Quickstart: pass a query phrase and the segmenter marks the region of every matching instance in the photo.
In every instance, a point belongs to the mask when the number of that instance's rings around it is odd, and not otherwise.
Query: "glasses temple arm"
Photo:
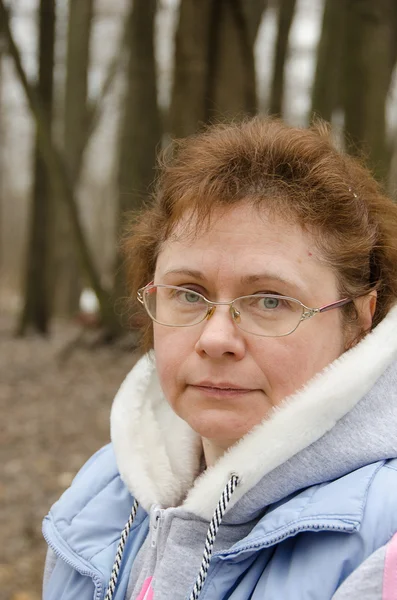
[[[319,313],[325,312],[332,309],[341,307],[353,301],[353,299],[345,299],[347,298],[340,300],[323,306],[319,308]]]

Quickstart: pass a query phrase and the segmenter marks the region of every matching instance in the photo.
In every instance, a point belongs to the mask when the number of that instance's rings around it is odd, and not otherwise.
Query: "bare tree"
[[[312,100],[311,113],[312,117],[319,116],[330,122],[333,112],[341,101],[341,72],[342,62],[344,58],[347,0],[325,0],[321,35],[317,51],[317,61],[312,94]]]
[[[5,50],[3,37],[0,34],[0,275],[1,275],[3,255],[2,254],[2,235],[1,224],[3,221],[3,206],[4,198],[3,196],[4,190],[4,123],[3,119],[4,115],[2,102],[3,98],[3,62],[4,50]]]
[[[10,28],[8,12],[4,4],[4,0],[0,0],[0,27],[7,45],[7,51],[12,59],[19,79],[23,88],[36,124],[38,145],[51,183],[53,195],[68,206],[70,219],[72,224],[82,269],[85,273],[90,284],[98,298],[103,324],[109,335],[117,335],[120,331],[120,326],[115,314],[109,293],[101,285],[99,275],[86,241],[80,219],[73,187],[62,155],[52,141],[50,129],[41,100],[34,85],[30,83],[23,68],[19,51]],[[99,114],[96,109],[93,114]]]
[[[284,75],[288,46],[289,35],[295,11],[296,0],[279,0],[278,5],[278,23],[273,75],[271,87],[271,95],[270,99],[269,112],[276,115],[281,115],[282,113],[284,90]]]
[[[50,222],[50,190],[48,174],[40,152],[37,134],[36,139],[34,159],[34,171],[33,194],[31,209],[28,246],[25,278],[23,283],[24,293],[24,303],[19,326],[19,333],[24,334],[29,327],[42,334],[47,334],[50,316],[49,291],[49,244]],[[52,123],[53,103],[53,79],[55,36],[55,0],[41,0],[39,8],[39,72],[37,90],[41,100],[46,120],[50,128]]]
[[[392,42],[391,59],[389,64],[390,66],[390,71],[392,72],[396,64],[397,58],[397,2],[391,2],[391,14],[392,38]]]
[[[250,3],[259,6],[257,23],[253,23],[248,19],[255,14],[252,10],[248,13],[245,8],[248,4],[240,0],[233,0],[217,2],[213,0],[212,5],[208,47],[208,66],[207,85],[205,101],[206,107],[206,120],[221,119],[227,119],[246,114],[255,114],[257,110],[256,79],[253,47],[263,8],[263,2],[254,0]]]
[[[64,155],[70,179],[77,191],[79,182],[80,166],[85,146],[88,121],[87,91],[91,26],[93,15],[93,0],[69,0],[65,95],[63,129]],[[78,307],[81,290],[80,271],[72,227],[68,214],[67,206],[57,203],[56,231],[55,264],[54,274],[55,278],[54,292],[56,311],[62,314],[69,315],[76,313]]]
[[[134,0],[131,4],[129,36],[127,40],[126,49],[127,54],[126,87],[120,130],[119,168],[118,177],[119,199],[119,233],[123,230],[124,217],[127,212],[139,210],[148,194],[148,189],[153,179],[156,153],[161,141],[161,126],[158,106],[154,48],[154,20],[156,12],[156,0]],[[125,294],[125,284],[121,256],[117,256],[115,287],[115,300],[117,304]]]
[[[255,70],[253,49],[256,36],[266,2],[262,0],[253,0],[246,2],[239,0],[184,0],[180,5],[179,23],[176,36],[174,83],[172,98],[170,125],[172,134],[179,136],[191,134],[204,122],[255,113],[257,109]]]
[[[349,0],[347,8],[346,35],[346,43],[344,61],[344,98],[346,138],[348,151],[354,155],[365,153],[376,176],[381,180],[386,178],[388,166],[388,154],[386,144],[385,104],[390,82],[392,54],[393,16],[393,0]]]
[[[198,2],[194,0],[186,0],[180,3],[179,21],[175,41],[174,77],[170,114],[170,131],[177,137],[182,137],[195,132],[199,124],[204,122],[206,118],[205,109],[205,99],[207,84],[209,31],[212,5],[212,0],[202,0]]]

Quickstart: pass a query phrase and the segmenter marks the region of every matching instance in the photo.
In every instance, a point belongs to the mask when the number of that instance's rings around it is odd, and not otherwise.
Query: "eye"
[[[183,298],[187,303],[195,303],[200,301],[202,299],[201,298],[198,294],[193,291],[189,291],[191,292],[182,292]]]
[[[279,307],[280,301],[278,298],[274,297],[266,297],[262,298],[263,303],[263,307],[267,309],[275,309]]]
[[[203,302],[203,298],[199,293],[194,290],[175,288],[173,291],[172,296],[176,298],[181,304],[190,305],[198,304]]]

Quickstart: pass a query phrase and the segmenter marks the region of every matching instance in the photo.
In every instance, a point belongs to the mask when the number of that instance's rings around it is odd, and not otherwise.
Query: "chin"
[[[187,420],[188,423],[192,428],[197,433],[202,437],[217,443],[217,445],[224,447],[229,447],[235,443],[249,432],[250,429],[243,428],[230,425],[229,427],[227,422],[220,423],[221,416],[217,418],[214,423],[207,419],[191,419]]]

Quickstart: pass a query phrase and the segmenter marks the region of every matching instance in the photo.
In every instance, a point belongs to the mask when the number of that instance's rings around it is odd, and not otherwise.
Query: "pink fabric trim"
[[[395,534],[387,546],[384,571],[383,584],[382,600],[397,600],[397,534]]]
[[[145,581],[142,588],[137,600],[153,600],[154,595],[152,587],[151,588],[152,577],[148,577]]]

